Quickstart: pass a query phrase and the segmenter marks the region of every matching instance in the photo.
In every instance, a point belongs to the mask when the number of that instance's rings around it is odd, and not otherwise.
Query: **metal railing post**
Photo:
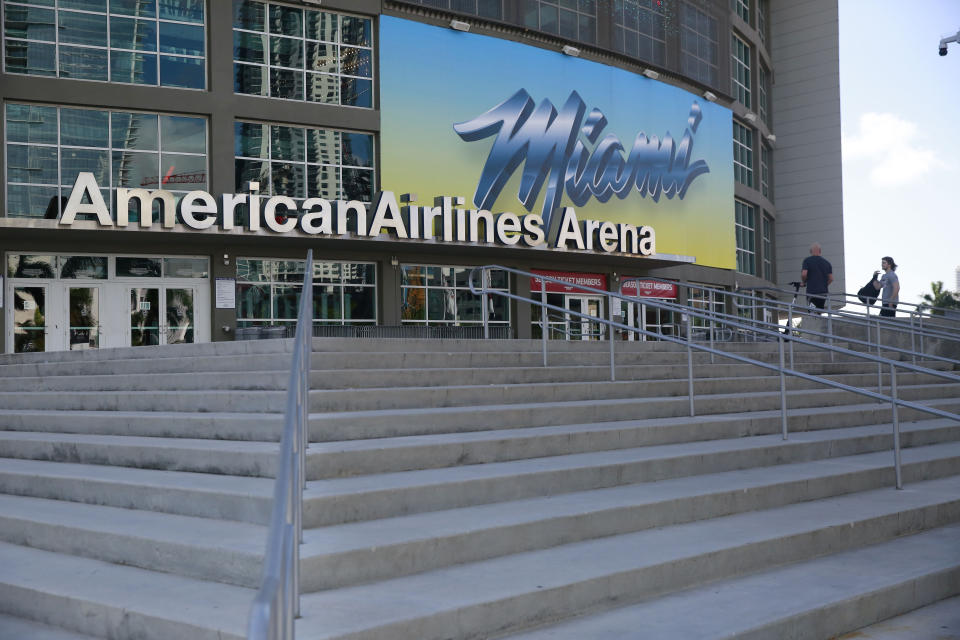
[[[925,353],[924,346],[923,322],[923,315],[922,312],[919,316],[919,320],[920,338],[920,349],[919,349],[921,353]]]
[[[708,305],[710,316],[709,338],[711,350],[715,349],[714,337],[715,325],[715,318],[713,314],[715,314],[713,293],[711,292],[708,296]],[[710,354],[710,360],[711,364],[715,364],[715,356],[712,350]]]
[[[916,336],[914,324],[915,311],[911,311],[910,318],[911,347],[912,356],[912,360],[913,364],[917,364],[916,349]]]
[[[542,336],[542,350],[543,366],[548,367],[547,342],[547,338],[549,329],[547,322],[548,318],[547,314],[546,299],[546,280],[541,276],[541,314]]]
[[[788,435],[787,412],[785,382],[785,371],[783,338],[781,334],[778,338],[779,366],[780,389],[781,411],[782,435],[783,440],[788,440]]]
[[[896,483],[896,487],[898,490],[903,488],[902,482],[901,465],[900,436],[900,429],[898,411],[896,374],[895,365],[891,362],[890,366],[891,386],[892,408],[893,432],[894,452]]]
[[[792,339],[794,334],[793,319],[793,306],[792,302],[788,308],[788,329],[791,339],[789,342],[789,356],[791,369],[795,369],[794,358],[794,343]]]
[[[689,315],[684,313],[682,316],[682,322],[686,324],[687,336],[688,382],[689,409],[691,418],[695,416],[694,386],[693,377],[692,350],[692,325]]]
[[[877,357],[881,358],[880,344],[881,340],[881,333],[880,318],[878,315],[876,327],[876,349]],[[878,362],[878,392],[882,394],[882,362]]]
[[[613,305],[615,298],[608,296],[608,314],[610,323],[607,327],[607,333],[610,344],[610,377],[611,381],[616,381],[615,368],[615,349],[614,328],[613,324],[614,320]]]
[[[828,344],[832,347],[834,344],[832,318],[832,307],[830,295],[828,293],[826,297],[827,317],[827,324]],[[831,363],[835,362],[835,353],[832,349],[830,352],[830,359]]]
[[[488,279],[488,269],[484,266],[481,270],[481,287],[482,293],[481,298],[484,339],[489,340],[488,295],[487,291]]]

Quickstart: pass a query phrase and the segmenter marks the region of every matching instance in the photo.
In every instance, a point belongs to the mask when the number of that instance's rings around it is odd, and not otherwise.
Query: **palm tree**
[[[960,308],[960,300],[957,295],[945,289],[942,281],[931,282],[932,294],[928,293],[922,296],[923,302],[920,307],[924,309],[933,308],[932,313],[936,315],[943,315],[943,309],[947,309]]]

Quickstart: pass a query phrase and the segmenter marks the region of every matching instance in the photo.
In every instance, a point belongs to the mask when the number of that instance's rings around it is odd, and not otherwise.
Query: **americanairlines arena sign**
[[[93,216],[101,227],[154,228],[153,216],[142,213],[153,211],[154,203],[159,203],[161,229],[174,229],[180,223],[190,229],[199,231],[214,228],[225,231],[237,229],[250,232],[266,231],[281,234],[298,234],[316,237],[337,237],[378,238],[385,234],[396,239],[570,249],[649,256],[656,253],[654,228],[579,218],[572,206],[559,210],[559,222],[550,232],[540,214],[519,215],[509,212],[495,214],[487,210],[462,208],[464,197],[437,197],[433,206],[399,205],[392,191],[379,192],[370,206],[362,202],[311,198],[299,202],[285,195],[262,196],[257,183],[250,183],[249,193],[225,193],[218,199],[208,192],[197,190],[184,194],[178,204],[174,193],[164,190],[116,188],[114,207],[116,220],[112,218],[93,173],[79,173],[59,221],[59,225],[72,226],[80,215]],[[133,206],[141,213],[139,220],[130,221],[130,211]],[[237,207],[243,207],[243,214],[238,214]]]

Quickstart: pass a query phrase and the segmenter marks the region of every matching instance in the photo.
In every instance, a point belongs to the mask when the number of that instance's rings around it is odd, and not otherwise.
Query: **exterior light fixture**
[[[562,53],[566,55],[574,57],[579,57],[580,51],[578,48],[571,45],[564,45],[562,49]]]
[[[715,94],[710,91],[704,91],[703,96],[707,101],[714,102],[718,99],[717,98],[716,94]]]
[[[469,32],[471,28],[470,24],[464,21],[454,19],[450,21],[449,25],[452,29],[465,32]]]
[[[744,116],[745,120],[752,124],[756,123],[757,119],[757,117],[755,113],[751,112],[747,112]]]
[[[654,80],[658,79],[660,74],[656,71],[651,69],[645,69],[641,74],[648,78]]]

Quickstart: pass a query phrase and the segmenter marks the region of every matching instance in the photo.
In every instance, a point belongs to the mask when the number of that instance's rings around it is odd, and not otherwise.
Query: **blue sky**
[[[950,44],[948,56],[938,56],[938,40],[960,30],[960,0],[839,0],[845,248],[847,289],[855,292],[879,266],[881,256],[890,255],[898,263],[902,302],[920,302],[920,295],[930,291],[930,281],[942,280],[948,290],[956,290],[955,269],[960,262],[960,44]]]

